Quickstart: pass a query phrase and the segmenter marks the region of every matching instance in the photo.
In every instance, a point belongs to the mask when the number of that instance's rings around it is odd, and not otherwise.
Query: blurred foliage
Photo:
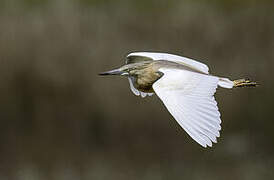
[[[162,8],[169,9],[175,6],[176,6],[176,4],[180,3],[180,0],[126,0],[58,0],[60,3],[65,2],[63,3],[71,2],[75,4],[79,4],[82,6],[104,6],[112,4],[121,4],[125,3],[126,4],[130,3],[134,7],[140,10],[151,11],[160,11],[161,9]],[[267,3],[268,4],[273,4],[273,0],[240,0],[242,1],[236,0],[194,0],[196,1],[188,0],[184,0],[185,3],[203,3],[215,6],[218,6],[225,9],[232,9],[246,6],[251,4],[254,5],[258,5]],[[16,4],[20,4],[20,6],[39,7],[45,6],[46,5],[52,2],[55,2],[55,0],[3,0],[0,2],[3,6],[3,4],[10,4],[8,3]],[[157,8],[154,7],[156,6]]]

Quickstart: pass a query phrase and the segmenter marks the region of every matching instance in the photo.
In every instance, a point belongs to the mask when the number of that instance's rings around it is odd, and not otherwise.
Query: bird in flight
[[[160,98],[167,109],[174,118],[187,133],[192,138],[203,147],[212,146],[212,142],[217,143],[217,139],[220,135],[221,125],[220,113],[217,106],[214,96],[217,87],[228,88],[251,86],[256,86],[256,83],[245,79],[241,79],[232,81],[227,78],[210,75],[208,66],[202,63],[192,59],[172,54],[151,52],[135,52],[129,54],[126,58],[126,64],[119,68],[105,72],[100,73],[99,75],[119,75],[126,76],[129,81],[131,91],[136,95],[142,97],[151,96],[155,93]]]

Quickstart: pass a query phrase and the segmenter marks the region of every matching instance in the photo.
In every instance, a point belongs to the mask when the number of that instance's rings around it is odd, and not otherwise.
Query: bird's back
[[[191,71],[204,74],[204,73],[194,70],[184,65],[169,61],[163,60],[158,60],[154,61],[145,61],[131,64],[132,67],[135,67],[130,72],[130,76],[134,77],[133,79],[133,83],[136,89],[143,92],[154,92],[152,86],[158,79],[162,77],[163,73],[162,74],[159,70],[160,68],[171,69],[177,69]]]

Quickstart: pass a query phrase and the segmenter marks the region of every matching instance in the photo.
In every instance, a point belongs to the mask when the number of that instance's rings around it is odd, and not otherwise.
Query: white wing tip
[[[209,141],[204,144],[198,143],[205,148],[211,147],[210,148],[214,145],[213,143],[217,144],[215,143],[219,142],[217,140],[217,138],[221,136],[215,136],[215,139],[214,140],[210,139],[208,139]]]

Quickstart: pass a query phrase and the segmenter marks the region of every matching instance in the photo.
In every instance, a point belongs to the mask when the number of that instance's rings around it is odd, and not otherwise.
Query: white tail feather
[[[233,88],[234,84],[235,83],[227,78],[219,78],[219,80],[218,84],[220,87],[227,88]]]

